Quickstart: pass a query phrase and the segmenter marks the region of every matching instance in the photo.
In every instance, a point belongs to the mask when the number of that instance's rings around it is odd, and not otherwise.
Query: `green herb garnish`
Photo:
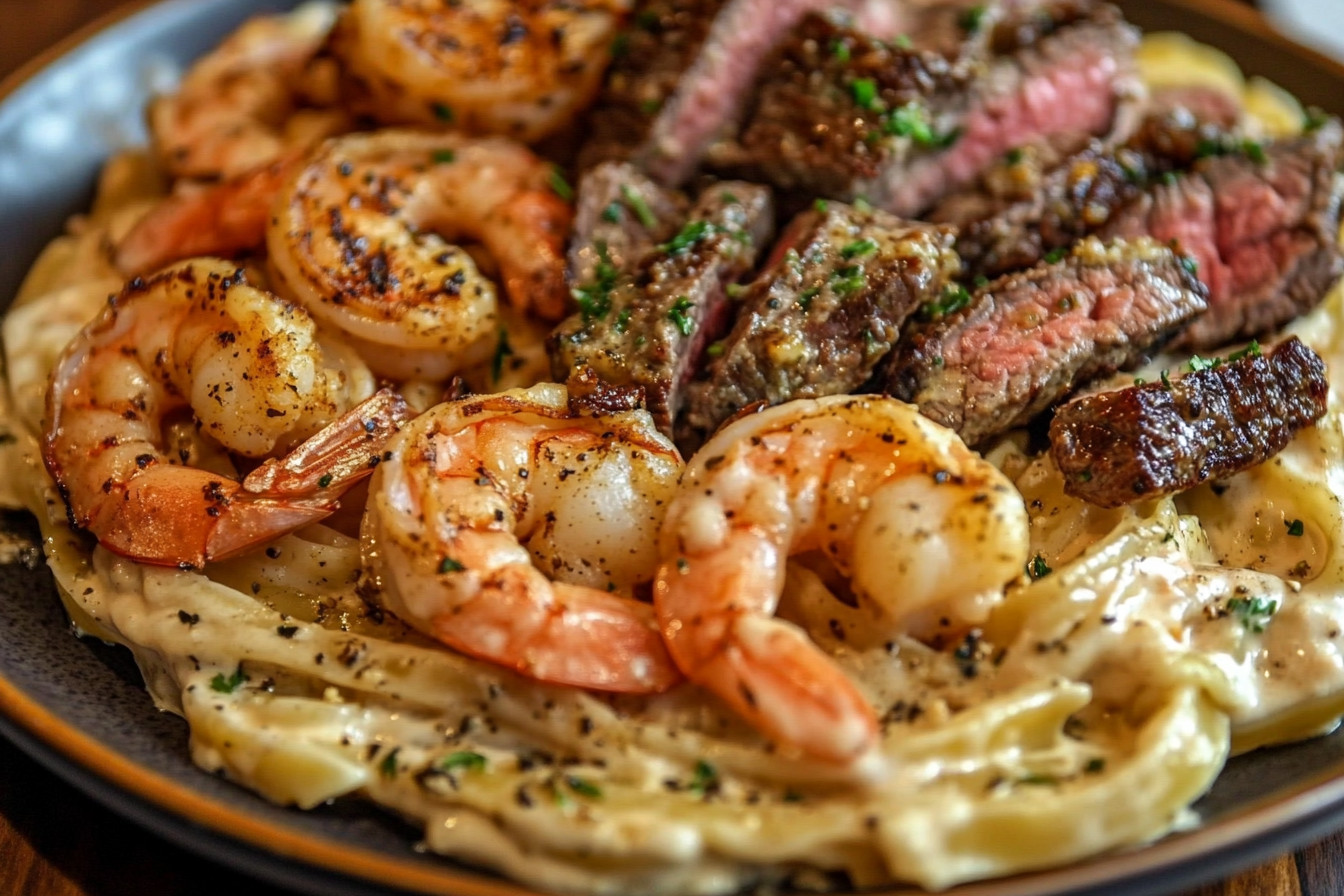
[[[683,336],[690,336],[694,330],[695,324],[694,318],[685,313],[695,306],[686,296],[679,296],[668,312],[668,317]]]
[[[441,574],[454,573],[464,571],[466,567],[459,561],[453,558],[444,556],[441,560],[438,567],[438,572]]]
[[[1228,612],[1236,616],[1246,630],[1255,633],[1262,633],[1270,617],[1279,609],[1279,603],[1276,599],[1258,597],[1250,598],[1235,597],[1228,600],[1227,605]]]
[[[645,199],[627,185],[621,185],[621,195],[624,202],[634,213],[636,217],[646,229],[651,229],[657,225],[657,219]]]
[[[842,257],[846,259],[851,259],[869,254],[877,250],[878,244],[873,239],[865,238],[865,239],[854,241],[842,247],[841,252]]]
[[[1291,521],[1284,521],[1287,528],[1287,535],[1295,537],[1302,537],[1304,534],[1304,525],[1302,519],[1295,519]]]
[[[501,328],[498,333],[497,342],[491,363],[492,381],[498,383],[503,372],[505,358],[515,354],[509,342],[507,330]]]
[[[444,771],[453,771],[459,769],[466,771],[482,771],[486,765],[486,759],[484,755],[473,751],[457,751],[441,758],[437,764],[438,769]]]
[[[242,671],[241,663],[228,678],[222,673],[217,673],[211,680],[211,689],[220,693],[231,694],[249,678]]]

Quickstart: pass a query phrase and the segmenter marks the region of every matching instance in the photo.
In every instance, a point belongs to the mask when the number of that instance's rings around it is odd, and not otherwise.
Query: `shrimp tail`
[[[311,494],[322,489],[336,495],[371,473],[380,461],[385,442],[414,414],[402,397],[393,390],[384,388],[351,409],[282,457],[268,459],[243,479],[243,489],[252,494],[273,496]]]
[[[325,518],[337,508],[333,494],[284,499],[246,495],[234,481],[194,468],[156,463],[126,484],[121,495],[96,506],[89,518],[78,523],[98,533],[100,542],[112,552],[152,565],[200,568],[205,562],[236,555],[277,536]]]
[[[143,276],[175,261],[196,256],[234,256],[263,246],[273,200],[299,159],[291,155],[230,180],[218,183],[190,193],[177,193],[166,198],[139,219],[113,249],[113,263],[125,276]]]
[[[739,713],[773,739],[790,744],[818,758],[842,764],[852,762],[872,748],[877,739],[877,723],[871,706],[844,673],[824,654],[819,651],[804,631],[785,621],[745,613],[733,622],[725,649],[697,671],[694,677],[708,684]]]
[[[434,619],[435,636],[467,654],[516,669],[520,674],[555,683],[618,693],[658,693],[681,681],[683,677],[668,655],[650,607],[616,595],[548,581],[530,565],[512,563],[489,575],[486,592]]]

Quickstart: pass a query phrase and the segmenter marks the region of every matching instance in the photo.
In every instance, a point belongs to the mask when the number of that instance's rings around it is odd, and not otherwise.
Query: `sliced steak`
[[[595,280],[597,266],[601,263],[599,247],[606,253],[608,263],[620,270],[629,270],[657,244],[670,238],[685,218],[687,201],[680,193],[663,189],[627,163],[608,162],[597,165],[584,173],[578,184],[574,228],[568,257],[571,282],[586,283]]]
[[[692,384],[683,437],[689,442],[710,432],[740,409],[757,402],[777,403],[796,398],[848,393],[864,383],[895,341],[901,324],[916,308],[939,299],[958,269],[951,231],[937,226],[905,221],[883,212],[831,202],[795,217],[764,270],[741,297],[739,317],[728,338],[710,347],[711,360],[704,381]]]
[[[1303,136],[1264,143],[1242,141],[1205,150],[1216,152],[1198,160],[1190,172],[1160,182],[1114,216],[1102,232],[1109,236],[1150,235],[1161,242],[1173,241],[1198,260],[1200,277],[1208,285],[1210,310],[1187,329],[1180,342],[1195,349],[1216,346],[1233,339],[1265,334],[1314,306],[1344,271],[1338,238],[1344,181],[1338,172],[1344,159],[1344,131],[1336,119],[1328,119]]]
[[[1070,402],[1057,410],[1050,427],[1051,454],[1064,476],[1066,492],[1108,508],[1178,492],[1259,464],[1283,449],[1297,431],[1314,423],[1326,412],[1328,386],[1324,362],[1294,336],[1265,356],[1253,351],[1235,359],[1171,380],[1089,395]]]
[[[1052,250],[1062,249],[1083,236],[1101,231],[1117,211],[1138,199],[1148,187],[1169,173],[1187,168],[1197,160],[1202,149],[1233,139],[1222,128],[1196,120],[1186,109],[1146,117],[1125,143],[1113,147],[1096,138],[1072,149],[1056,140],[1013,149],[989,167],[973,186],[943,198],[927,217],[959,227],[957,248],[969,275],[991,277],[1034,265]]]
[[[593,279],[575,290],[581,310],[554,330],[549,345],[554,373],[560,382],[589,369],[608,385],[642,387],[646,405],[660,429],[671,437],[674,420],[683,403],[683,391],[708,340],[727,329],[727,287],[752,270],[761,248],[767,244],[774,218],[769,188],[738,182],[720,182],[704,191],[679,230],[642,259],[636,270],[624,276],[610,261],[599,261]]]
[[[812,9],[832,5],[826,0],[656,0],[638,5],[633,26],[618,39],[612,67],[591,118],[592,137],[579,157],[582,168],[607,159],[629,160],[663,185],[676,185],[688,178],[710,140],[736,119],[762,60],[802,15]]]
[[[1132,57],[1136,35],[1112,6],[1080,0],[1059,0],[1011,10],[993,29],[989,59],[970,65],[935,50],[895,46],[846,28],[822,16],[807,16],[763,71],[760,90],[738,138],[715,146],[710,162],[800,193],[850,199],[861,197],[896,214],[917,214],[951,189],[968,182],[1010,148],[1056,134],[1100,134],[1111,128],[1122,96],[1133,90]]]
[[[975,444],[1027,422],[1068,395],[1082,383],[1134,363],[1204,309],[1206,290],[1192,272],[1193,265],[1169,248],[1147,239],[1108,244],[1091,237],[1078,242],[1064,259],[994,280],[975,292],[962,308],[939,308],[919,327],[902,337],[899,347],[883,366],[881,381],[888,393],[916,404],[925,415],[957,431],[968,444]]]

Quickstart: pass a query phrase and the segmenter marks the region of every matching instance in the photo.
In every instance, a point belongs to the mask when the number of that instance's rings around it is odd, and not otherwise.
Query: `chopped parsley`
[[[578,305],[585,324],[595,319],[602,319],[611,309],[611,290],[615,287],[620,271],[612,264],[605,242],[598,242],[595,247],[600,260],[594,269],[594,280],[572,289],[572,294]]]
[[[1192,356],[1187,365],[1190,373],[1196,373],[1208,370],[1215,370],[1223,364],[1223,360],[1219,358],[1206,359],[1196,354]]]
[[[958,23],[963,30],[968,33],[975,33],[981,28],[986,11],[986,7],[982,5],[976,5],[968,8],[959,16]]]
[[[674,324],[682,336],[690,336],[695,328],[695,319],[685,313],[694,307],[693,302],[685,296],[679,296],[669,310],[667,316]]]
[[[724,353],[725,349],[725,345],[723,341],[716,341],[708,346],[706,350],[706,355],[712,358],[721,357]]]
[[[1038,552],[1026,565],[1027,573],[1031,579],[1036,580],[1050,574],[1053,570],[1046,562],[1043,556]]]
[[[453,771],[459,769],[466,771],[479,771],[484,769],[486,765],[486,759],[484,755],[473,751],[456,751],[440,759],[437,765],[438,769],[444,771]]]
[[[498,382],[502,375],[505,358],[514,355],[514,351],[511,347],[506,329],[500,328],[494,353],[491,364],[492,382]]]
[[[632,309],[626,308],[621,310],[617,316],[615,323],[615,331],[619,334],[624,334],[628,328],[629,321],[632,315]]]
[[[1228,355],[1227,361],[1232,362],[1238,361],[1248,357],[1260,357],[1262,353],[1261,347],[1257,340],[1252,340],[1248,345],[1243,348]]]
[[[913,45],[910,37],[906,34],[899,34],[889,42],[895,47],[906,50],[911,49]]]
[[[686,223],[672,239],[658,246],[659,251],[669,254],[675,254],[686,250],[699,241],[711,235],[717,231],[716,226],[707,220],[694,220]]]
[[[821,198],[814,199],[813,206],[814,210],[820,213],[827,213],[829,206],[828,200]]]
[[[837,295],[845,296],[863,290],[866,286],[866,275],[861,265],[846,265],[836,269],[831,275],[829,282],[832,289]]]
[[[623,218],[623,213],[621,204],[616,201],[611,201],[603,210],[601,214],[601,219],[608,223],[619,223]]]
[[[379,769],[382,776],[388,778],[395,778],[398,772],[397,758],[400,750],[398,746],[388,753],[382,760],[379,765]]]
[[[927,110],[920,104],[912,101],[895,109],[883,116],[882,129],[887,136],[908,137],[917,145],[930,148],[945,148],[955,142],[961,134],[957,129],[940,135],[934,131],[928,117]]]
[[[444,556],[441,560],[438,567],[438,572],[441,574],[454,573],[464,571],[466,567],[459,561],[451,557]]]
[[[719,788],[719,778],[717,770],[712,764],[702,759],[696,762],[691,780],[687,788],[690,792],[703,797]]]
[[[567,786],[575,793],[581,796],[593,799],[601,799],[603,792],[599,786],[586,779],[576,775],[566,775],[564,780]]]
[[[318,483],[319,487],[324,488],[329,487],[335,478],[332,474],[324,474],[319,478]]]
[[[230,676],[226,676],[222,673],[217,673],[211,681],[210,685],[212,690],[220,693],[231,694],[249,678],[243,673],[241,663]]]
[[[1019,146],[1008,150],[1005,154],[1005,161],[1010,165],[1017,165],[1024,159],[1024,151]]]
[[[1106,762],[1105,757],[1092,757],[1085,765],[1083,771],[1088,774],[1098,774],[1105,770]]]
[[[548,182],[551,189],[559,198],[567,202],[572,201],[575,195],[573,187],[568,182],[559,167],[552,166],[549,176]]]
[[[435,103],[433,107],[433,114],[441,121],[450,123],[454,121],[455,117],[454,111],[451,106],[443,103]]]
[[[1301,519],[1292,519],[1294,520],[1284,522],[1287,528],[1287,535],[1295,537],[1302,537],[1304,534],[1304,525]]]
[[[850,61],[851,53],[849,46],[843,41],[839,39],[833,39],[830,44],[830,54],[832,58],[842,63],[846,63]]]
[[[1046,263],[1053,264],[1060,262],[1065,257],[1067,249],[1061,247],[1057,247],[1044,254],[1043,259]]]
[[[437,164],[448,164],[453,163],[456,159],[456,155],[453,149],[439,149],[432,152],[432,160]]]
[[[1048,774],[1033,772],[1018,778],[1016,783],[1026,785],[1051,786],[1059,784],[1057,777]]]
[[[1190,256],[1180,256],[1180,264],[1187,272],[1193,276],[1197,276],[1199,268],[1197,259]]]
[[[1164,368],[1160,373],[1160,379],[1164,389],[1170,390],[1172,386],[1168,371]]]
[[[939,299],[926,303],[921,310],[921,316],[927,319],[938,319],[954,313],[968,306],[971,300],[971,295],[964,287],[958,284],[950,284],[944,288],[942,295]]]
[[[850,84],[850,89],[854,102],[863,109],[872,110],[878,107],[878,89],[875,81],[870,78],[856,78]]]
[[[798,300],[798,305],[805,311],[809,309],[812,299],[816,297],[819,293],[821,288],[818,286],[813,286],[800,293]]]
[[[1328,122],[1329,117],[1324,111],[1317,107],[1310,107],[1304,112],[1303,127],[1304,133],[1311,133],[1323,127]]]
[[[627,185],[621,185],[621,197],[624,202],[633,212],[643,227],[650,230],[657,225],[657,220],[646,200],[639,194]]]
[[[848,244],[841,249],[841,256],[846,259],[851,259],[869,254],[877,250],[878,244],[872,239],[866,238],[861,240],[857,240]]]
[[[1279,609],[1279,603],[1276,599],[1259,597],[1249,598],[1235,597],[1228,600],[1227,605],[1227,610],[1238,619],[1246,630],[1255,633],[1262,633],[1270,617]]]

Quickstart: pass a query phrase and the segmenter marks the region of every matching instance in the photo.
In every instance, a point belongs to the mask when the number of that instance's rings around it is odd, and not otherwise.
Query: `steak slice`
[[[624,275],[609,261],[599,261],[594,279],[575,290],[582,310],[559,325],[548,340],[554,374],[560,382],[589,370],[608,385],[642,387],[646,406],[660,429],[671,437],[673,422],[683,403],[684,388],[709,340],[726,329],[728,308],[725,289],[752,270],[761,248],[768,242],[774,218],[769,188],[738,182],[721,182],[704,190],[680,230],[646,256],[636,269]]]
[[[1222,128],[1202,122],[1183,109],[1145,118],[1124,145],[1110,146],[1096,138],[1073,150],[1046,141],[1014,149],[989,167],[972,187],[945,197],[928,215],[930,220],[953,224],[959,228],[957,248],[969,275],[992,277],[1037,264],[1047,253],[1102,229],[1117,211],[1138,199],[1149,186],[1168,173],[1190,167],[1199,156],[1200,149],[1232,139]]]
[[[1262,463],[1285,447],[1297,431],[1312,424],[1326,412],[1328,387],[1324,361],[1294,336],[1265,356],[1253,349],[1228,362],[1204,368],[1168,382],[1146,384],[1080,397],[1058,409],[1050,426],[1051,455],[1064,475],[1066,492],[1095,504],[1112,507],[1175,493]]]
[[[958,269],[951,231],[934,225],[905,221],[883,212],[831,202],[794,218],[765,269],[741,296],[741,312],[728,338],[710,347],[711,360],[705,380],[691,385],[689,410],[681,434],[688,442],[704,435],[749,404],[849,393],[865,382],[896,340],[901,323],[919,306],[939,299]]]
[[[1163,242],[1172,241],[1198,261],[1199,276],[1208,285],[1210,310],[1189,327],[1179,341],[1191,348],[1208,348],[1233,340],[1267,333],[1316,305],[1344,270],[1338,239],[1344,180],[1338,172],[1344,159],[1344,130],[1337,119],[1328,119],[1302,136],[1261,143],[1240,140],[1208,148],[1190,171],[1157,184],[1111,218],[1102,234],[1129,238],[1143,233]]]
[[[675,186],[688,178],[709,142],[736,119],[761,62],[790,28],[809,10],[832,5],[826,0],[654,0],[639,4],[631,27],[617,41],[612,66],[590,121],[592,136],[580,155],[580,168],[605,160],[629,160],[661,184]]]
[[[966,65],[967,56],[950,57],[935,50],[889,45],[817,15],[807,16],[764,70],[757,98],[738,137],[715,147],[710,163],[797,193],[846,199],[863,198],[895,214],[915,215],[952,189],[966,183],[1010,148],[1058,134],[1100,134],[1112,127],[1122,96],[1134,89],[1131,75],[1136,34],[1112,6],[1081,0],[1059,0],[1009,10],[993,29],[988,58]]]
[[[1135,363],[1205,308],[1205,287],[1192,272],[1193,264],[1167,247],[1147,239],[1106,244],[1091,236],[1077,243],[1066,258],[997,279],[980,288],[961,309],[936,309],[931,319],[905,337],[883,367],[881,383],[890,395],[915,403],[927,417],[951,427],[971,446],[1025,423],[1058,402],[1084,382]]]
[[[621,271],[632,269],[644,254],[673,235],[686,215],[687,200],[680,193],[663,189],[627,163],[606,162],[593,167],[584,173],[578,184],[574,227],[568,258],[571,283],[588,283],[595,279],[598,266],[601,262],[599,246],[605,251],[608,263]]]

